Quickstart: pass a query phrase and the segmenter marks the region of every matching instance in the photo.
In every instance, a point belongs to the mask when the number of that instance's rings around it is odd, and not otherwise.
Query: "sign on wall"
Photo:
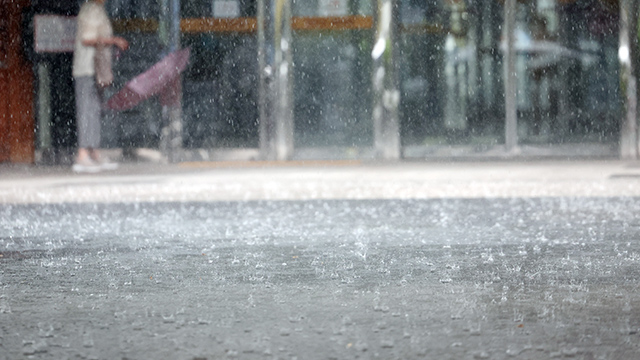
[[[34,18],[34,37],[35,43],[34,47],[36,52],[52,52],[56,53],[63,52],[73,52],[76,32],[76,17],[53,15],[36,15]]]
[[[348,2],[345,0],[319,0],[318,2],[319,12],[318,10],[320,16],[343,16],[348,14]]]
[[[213,3],[213,16],[217,18],[235,18],[239,17],[240,13],[239,5],[238,1],[232,0],[215,0]]]

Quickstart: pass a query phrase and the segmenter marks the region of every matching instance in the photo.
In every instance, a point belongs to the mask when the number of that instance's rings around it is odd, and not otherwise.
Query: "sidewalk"
[[[389,163],[358,161],[230,162],[189,162],[177,164],[124,163],[117,171],[86,175],[73,174],[68,167],[52,167],[2,164],[0,168],[0,204],[34,203],[95,202],[210,201],[323,199],[458,198],[551,197],[566,196],[593,197],[640,196],[640,163],[631,161],[603,160],[554,161],[437,162],[409,161]]]

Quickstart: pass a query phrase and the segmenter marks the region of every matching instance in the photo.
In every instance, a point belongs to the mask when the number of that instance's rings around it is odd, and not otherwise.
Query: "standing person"
[[[107,0],[91,0],[82,5],[77,20],[77,30],[74,53],[72,74],[75,82],[75,86],[78,139],[78,151],[72,170],[76,172],[94,172],[117,168],[117,164],[108,162],[101,158],[98,149],[100,145],[100,127],[103,90],[113,82],[113,76],[111,70],[111,47],[115,45],[122,50],[128,49],[128,43],[124,38],[113,36],[112,27],[104,6]]]

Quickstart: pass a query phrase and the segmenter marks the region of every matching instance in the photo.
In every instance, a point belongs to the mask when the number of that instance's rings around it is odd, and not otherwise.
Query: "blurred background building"
[[[565,156],[619,156],[625,108],[619,58],[620,38],[620,6],[613,0],[534,0],[528,1],[456,0],[109,0],[106,5],[116,32],[131,42],[130,50],[117,54],[114,62],[115,82],[113,92],[161,58],[172,47],[171,33],[177,31],[179,47],[191,47],[191,61],[182,78],[181,114],[182,134],[179,160],[354,158],[423,158],[443,156],[496,156],[518,154]],[[83,1],[0,0],[0,145],[0,161],[64,163],[74,149],[76,140],[71,58],[67,39],[73,31],[73,19]],[[135,154],[137,149],[160,149],[165,113],[155,97],[128,111],[105,113],[103,141],[105,147],[123,149],[125,154]],[[507,7],[512,6],[515,23],[512,41],[505,34]],[[515,99],[515,131],[505,131],[509,110],[508,99]],[[37,40],[37,18],[56,27]],[[512,54],[515,77],[504,76],[507,53]],[[172,19],[178,19],[177,30],[171,30]],[[512,89],[504,81],[515,81]]]

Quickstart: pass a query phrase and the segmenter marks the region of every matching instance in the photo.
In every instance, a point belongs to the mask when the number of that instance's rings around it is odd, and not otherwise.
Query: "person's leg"
[[[91,159],[90,150],[91,149],[83,148],[78,148],[77,154],[76,157],[76,162],[84,163]]]
[[[95,125],[92,131],[92,140],[94,145],[89,149],[89,153],[92,160],[98,164],[100,164],[102,161],[99,150],[98,151],[101,139],[101,123],[103,102],[104,88],[100,87],[94,80],[93,87],[95,94],[95,98],[92,100],[95,101],[96,117]]]
[[[99,148],[100,138],[100,101],[95,81],[92,76],[81,77],[75,78],[75,84],[76,106],[77,116],[76,116],[78,136],[78,152],[76,158],[76,163],[73,170],[80,171],[96,171],[100,169],[92,160],[92,155],[93,149]]]
[[[78,131],[78,148],[95,149],[99,148],[100,142],[100,120],[101,108],[98,90],[95,84],[95,80],[90,76],[76,78],[77,119]]]
[[[88,151],[90,159],[103,170],[114,170],[118,168],[118,164],[110,161],[107,159],[103,158],[99,150],[98,151],[98,146],[100,143],[101,120],[102,110],[104,103],[104,88],[98,86],[94,84],[94,88],[96,91],[97,98],[96,99],[97,104],[94,109],[97,109],[97,113],[96,128],[92,130],[94,130],[93,136],[95,139],[93,143],[95,146],[89,148]]]

